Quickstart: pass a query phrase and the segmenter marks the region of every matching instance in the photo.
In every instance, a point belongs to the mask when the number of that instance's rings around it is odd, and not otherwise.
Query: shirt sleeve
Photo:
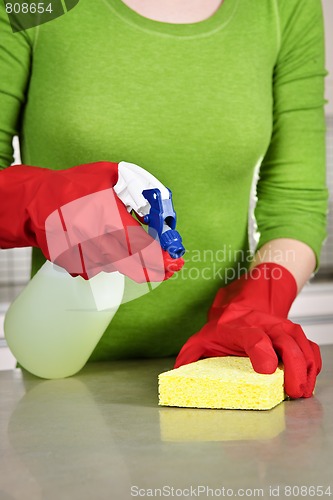
[[[22,109],[26,102],[26,96],[27,88],[30,76],[32,47],[32,39],[28,36],[27,31],[21,31],[14,33],[11,28],[7,14],[5,10],[4,2],[0,1],[0,6],[0,170],[12,164],[13,160],[13,155],[12,140],[14,135],[19,135]]]
[[[326,183],[326,169],[324,97],[325,58],[322,8],[320,0],[277,0],[280,28],[280,46],[273,74],[273,130],[270,145],[260,168],[257,190],[258,199],[255,214],[260,235],[257,249],[272,239],[281,238],[292,238],[303,242],[313,249],[316,257],[316,271],[319,265],[321,247],[326,236],[328,191]]]

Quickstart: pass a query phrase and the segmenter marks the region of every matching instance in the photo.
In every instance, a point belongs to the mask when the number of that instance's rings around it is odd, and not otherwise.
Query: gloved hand
[[[55,170],[23,165],[13,165],[0,172],[0,195],[1,199],[0,220],[0,248],[8,248],[30,246],[39,247],[47,259],[63,267],[73,276],[80,275],[87,280],[101,271],[111,272],[117,270],[138,282],[153,281],[163,281],[181,268],[184,262],[182,258],[172,259],[166,251],[162,250],[157,240],[153,239],[131,215],[113,190],[118,180],[118,163],[98,162],[78,166],[64,170]]]
[[[182,348],[176,360],[174,368],[196,361],[201,358],[232,355],[249,357],[255,371],[264,374],[274,373],[280,360],[283,362],[285,377],[285,391],[291,398],[310,397],[314,389],[316,378],[321,369],[322,362],[318,345],[307,339],[300,325],[293,323],[286,318],[297,293],[297,287],[295,279],[285,267],[275,263],[262,263],[227,286],[219,290],[208,315],[208,321],[201,330],[189,338]]]

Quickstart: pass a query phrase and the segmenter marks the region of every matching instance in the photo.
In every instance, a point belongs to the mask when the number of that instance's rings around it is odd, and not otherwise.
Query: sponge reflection
[[[227,441],[250,440],[264,440],[271,439],[277,436],[285,430],[285,407],[283,403],[271,410],[260,412],[256,411],[222,410],[179,408],[163,408],[159,409],[161,441],[184,441]]]

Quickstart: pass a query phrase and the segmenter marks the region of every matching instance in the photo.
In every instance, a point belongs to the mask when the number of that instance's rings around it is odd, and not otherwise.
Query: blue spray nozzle
[[[148,232],[153,238],[159,237],[161,247],[168,252],[171,257],[175,259],[180,257],[185,254],[185,249],[182,243],[182,239],[179,233],[175,230],[176,224],[176,214],[173,207],[172,200],[172,193],[168,188],[169,194],[169,199],[162,199],[161,193],[158,188],[144,190],[142,193],[149,203],[150,205],[150,213],[144,216],[144,221],[148,226]]]

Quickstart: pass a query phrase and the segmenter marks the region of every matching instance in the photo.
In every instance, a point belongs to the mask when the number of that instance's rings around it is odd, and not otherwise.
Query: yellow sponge
[[[158,378],[159,386],[159,405],[170,406],[202,408],[247,409],[269,410],[284,400],[284,374],[282,366],[278,367],[274,374],[268,375],[256,373],[253,369],[249,358],[245,357],[228,356],[224,357],[216,357],[203,359],[160,374]]]

